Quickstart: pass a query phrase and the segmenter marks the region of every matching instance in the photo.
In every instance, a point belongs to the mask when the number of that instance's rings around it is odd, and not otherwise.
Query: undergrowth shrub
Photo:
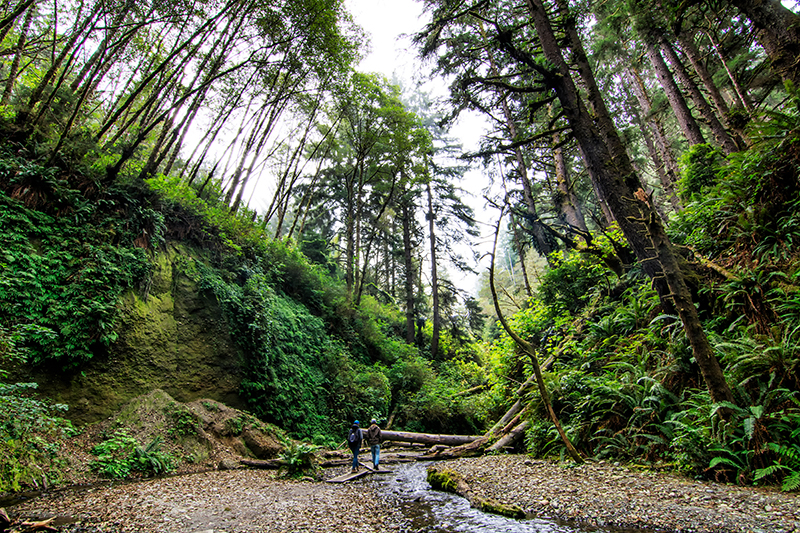
[[[0,382],[0,493],[51,486],[60,482],[67,464],[59,455],[63,441],[74,433],[74,429],[69,421],[61,417],[67,410],[67,406],[62,404],[51,404],[33,397],[31,392],[37,388],[36,383],[25,383],[7,384]]]
[[[291,478],[299,478],[305,476],[318,477],[320,467],[317,465],[315,452],[319,449],[315,446],[303,443],[291,442],[281,453],[279,457],[283,462],[280,471],[280,476]]]
[[[716,183],[723,164],[723,157],[719,149],[709,144],[695,144],[683,153],[680,159],[681,175],[679,182],[679,194],[684,201],[692,200],[701,196],[704,190],[712,186]]]
[[[175,469],[176,461],[171,455],[160,450],[162,439],[160,435],[155,436],[149,444],[145,446],[139,445],[135,438],[131,436],[124,430],[118,430],[109,438],[92,448],[91,453],[95,455],[97,459],[89,463],[89,467],[103,477],[118,479],[124,479],[135,475],[148,476],[165,474]]]

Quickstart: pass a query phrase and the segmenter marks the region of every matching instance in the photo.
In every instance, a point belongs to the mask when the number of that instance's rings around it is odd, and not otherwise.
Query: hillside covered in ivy
[[[159,388],[182,403],[205,399],[248,411],[258,423],[278,426],[284,438],[326,447],[338,446],[353,419],[378,419],[387,429],[486,436],[482,444],[462,453],[483,454],[503,433],[503,450],[579,461],[605,459],[657,466],[720,482],[800,488],[800,73],[800,15],[777,1],[687,1],[424,1],[426,23],[414,37],[416,52],[450,87],[444,101],[357,70],[365,35],[340,0],[148,2],[116,0],[45,2],[18,0],[0,8],[0,490],[18,491],[48,477],[57,482],[59,446],[136,398]],[[482,114],[488,128],[477,151],[465,151],[452,133],[462,113]],[[476,291],[459,281],[467,272],[480,279]]]

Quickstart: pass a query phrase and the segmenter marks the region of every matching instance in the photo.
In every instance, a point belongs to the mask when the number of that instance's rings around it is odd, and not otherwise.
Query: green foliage
[[[0,382],[0,493],[52,485],[59,482],[66,464],[58,456],[63,440],[73,433],[72,425],[60,416],[67,410],[67,406],[58,404],[52,405],[46,402],[33,398],[30,393],[38,387],[36,383],[5,384]]]
[[[266,247],[270,254],[252,268],[240,268],[238,278],[227,280],[221,277],[227,273],[201,266],[202,286],[213,290],[224,311],[235,340],[246,357],[247,373],[240,389],[255,414],[285,428],[298,437],[333,436],[341,430],[340,425],[355,416],[367,417],[374,415],[386,416],[390,394],[388,378],[378,369],[355,360],[342,342],[329,334],[328,327],[321,318],[310,313],[308,308],[289,296],[276,293],[276,287],[308,303],[312,308],[326,309],[326,300],[317,269],[309,265],[303,256],[280,243]],[[366,316],[356,325],[363,334],[357,336],[372,345],[383,343],[385,351],[393,348],[372,317]]]
[[[551,255],[551,267],[544,275],[540,286],[537,292],[543,303],[553,312],[564,309],[572,313],[576,312],[587,303],[592,296],[594,289],[601,285],[605,278],[604,268],[600,265],[587,259],[585,255],[558,251]]]
[[[316,478],[318,474],[319,467],[315,459],[315,453],[318,449],[317,447],[309,444],[291,442],[281,453],[279,457],[283,462],[281,472],[284,477],[297,478],[309,475]]]
[[[800,489],[800,443],[800,431],[796,431],[793,435],[794,442],[786,444],[767,443],[768,449],[774,452],[780,458],[770,466],[755,470],[754,481],[779,475],[784,475],[781,487],[782,490],[788,492]]]
[[[124,479],[137,474],[147,476],[167,473],[174,469],[176,465],[173,456],[160,451],[161,437],[157,435],[147,446],[140,446],[136,439],[123,430],[118,430],[108,439],[92,448],[91,453],[98,457],[89,464],[90,468],[101,476],[116,479]]]
[[[682,174],[679,184],[680,196],[685,202],[700,196],[704,190],[717,182],[717,176],[721,169],[722,155],[719,149],[709,144],[694,144],[681,157],[680,163]]]
[[[234,255],[242,255],[246,250],[253,251],[262,250],[265,244],[262,230],[253,223],[253,213],[246,209],[242,209],[235,213],[231,213],[230,207],[223,202],[219,196],[200,198],[194,188],[177,177],[160,174],[145,181],[152,191],[158,194],[167,207],[177,208],[201,219],[205,224],[205,231],[213,233],[215,238],[226,251]]]
[[[197,435],[200,428],[200,418],[192,411],[188,407],[172,402],[163,409],[170,419],[170,427],[169,432],[175,436],[192,436]],[[213,404],[212,407],[217,408]]]
[[[460,394],[465,390],[480,385],[486,384],[489,378],[484,368],[471,361],[455,359],[440,363],[437,369],[421,356],[415,356],[409,359],[399,361],[389,368],[388,373],[392,387],[392,397],[397,406],[395,410],[395,425],[410,431],[467,434],[474,434],[483,432],[496,408],[495,399],[489,389],[467,396]]]
[[[242,433],[247,422],[246,418],[239,416],[240,417],[228,418],[225,422],[225,430],[226,434],[234,436],[238,436]]]
[[[307,309],[293,300],[275,294],[265,275],[258,270],[246,272],[247,278],[242,285],[225,281],[217,274],[205,268],[203,284],[213,290],[226,315],[233,336],[246,356],[247,374],[241,385],[242,393],[256,415],[272,422],[296,434],[309,437],[325,429],[327,411],[326,390],[327,378],[322,371],[322,366],[333,348],[322,321],[309,313]]]
[[[122,223],[121,216],[100,217],[95,207],[85,200],[70,197],[71,207],[62,206],[63,216],[56,217],[30,209],[0,193],[0,248],[4,249],[0,261],[0,324],[13,331],[16,345],[32,364],[54,361],[65,367],[76,367],[108,347],[117,339],[118,303],[123,291],[131,287],[148,275],[149,267],[144,249],[134,246],[130,240],[128,246],[112,244],[111,237]],[[142,219],[152,216],[158,221],[158,216],[142,212],[133,220],[145,225]]]

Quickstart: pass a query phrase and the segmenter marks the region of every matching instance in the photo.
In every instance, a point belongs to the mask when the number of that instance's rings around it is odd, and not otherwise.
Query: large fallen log
[[[428,445],[439,445],[456,446],[470,443],[483,437],[481,436],[455,435],[418,433],[382,430],[381,435],[382,441],[399,441],[415,443],[420,443]]]
[[[515,426],[502,437],[489,447],[486,450],[487,453],[495,452],[501,450],[502,448],[511,446],[524,436],[525,432],[529,426],[529,420],[524,420]]]
[[[482,455],[486,446],[489,441],[489,437],[483,436],[471,442],[442,450],[435,450],[430,453],[425,454],[418,457],[419,460],[428,460],[453,459],[463,457],[474,457]]]

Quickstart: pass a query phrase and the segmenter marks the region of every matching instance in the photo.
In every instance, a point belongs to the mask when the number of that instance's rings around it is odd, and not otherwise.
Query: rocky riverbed
[[[448,468],[462,475],[474,493],[507,505],[518,505],[530,516],[556,518],[590,526],[683,532],[800,533],[800,494],[779,492],[773,489],[743,487],[695,481],[672,474],[650,472],[606,463],[589,463],[575,467],[518,456],[490,456],[452,461],[447,464]]]
[[[79,533],[223,533],[332,532],[375,533],[399,529],[402,519],[396,508],[367,484],[336,485],[309,480],[288,480],[276,478],[274,471],[241,469],[224,471],[215,471],[128,483],[109,484],[88,489],[71,489],[55,492],[9,508],[9,515],[19,521],[33,521],[56,517],[52,524],[60,531]]]
[[[58,517],[53,523],[59,531],[95,533],[160,532],[165,533],[324,532],[415,532],[397,502],[397,496],[369,477],[342,485],[309,480],[297,481],[277,479],[273,471],[247,469],[209,472],[129,483],[108,484],[83,490],[61,490],[8,508],[11,518],[29,520]],[[557,518],[586,526],[683,532],[719,532],[800,533],[800,495],[769,490],[698,482],[669,474],[655,473],[604,463],[592,463],[574,468],[521,456],[489,456],[448,462],[446,466],[462,475],[475,493],[509,505],[518,504],[529,516]],[[328,479],[343,472],[345,468],[327,469],[323,474]]]

